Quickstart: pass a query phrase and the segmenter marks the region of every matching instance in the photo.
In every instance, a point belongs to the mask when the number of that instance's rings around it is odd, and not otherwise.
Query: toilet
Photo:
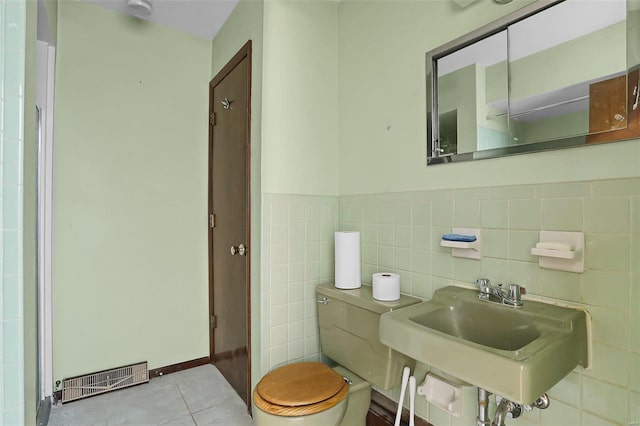
[[[373,299],[371,287],[364,285],[358,289],[348,290],[336,289],[333,284],[321,284],[316,289],[321,346],[322,353],[339,365],[332,368],[321,362],[299,362],[277,368],[266,374],[255,387],[252,397],[253,419],[256,426],[283,426],[287,425],[322,426],[364,426],[371,401],[371,385],[387,390],[400,383],[403,369],[406,365],[413,369],[415,361],[387,347],[379,341],[378,334],[380,314],[421,302],[420,299],[403,295],[398,301],[382,302]]]

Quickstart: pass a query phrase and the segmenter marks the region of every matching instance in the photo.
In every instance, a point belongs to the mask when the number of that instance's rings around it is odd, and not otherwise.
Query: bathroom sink
[[[432,300],[383,314],[380,323],[380,339],[387,346],[459,379],[522,404],[530,404],[579,365],[587,367],[589,361],[587,331],[588,315],[585,311],[528,300],[519,308],[478,300],[478,290],[449,286],[436,291]]]
[[[522,315],[514,309],[496,309],[489,321],[487,313],[482,304],[473,303],[452,305],[410,318],[411,321],[426,327],[457,338],[500,350],[515,351],[525,346],[540,337],[540,331],[531,319]]]

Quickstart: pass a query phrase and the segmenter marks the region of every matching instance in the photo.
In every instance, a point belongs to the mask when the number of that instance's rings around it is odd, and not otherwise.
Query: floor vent
[[[60,402],[64,403],[115,390],[147,382],[149,381],[147,362],[144,362],[136,364],[130,365],[72,378],[63,380],[62,398]]]

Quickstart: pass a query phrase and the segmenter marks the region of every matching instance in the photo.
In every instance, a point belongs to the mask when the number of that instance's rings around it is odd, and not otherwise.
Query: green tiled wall
[[[362,234],[362,280],[370,284],[372,274],[382,270],[400,273],[402,292],[429,299],[437,289],[455,282],[471,283],[478,277],[489,277],[493,282],[518,283],[526,287],[530,295],[559,299],[583,305],[593,316],[593,366],[588,370],[579,367],[549,391],[552,403],[549,409],[526,412],[516,423],[522,425],[624,425],[640,423],[640,178],[631,179],[434,191],[343,196],[339,198],[339,230],[359,230]],[[581,274],[540,268],[530,249],[537,243],[539,230],[572,231],[585,232],[585,272]],[[483,257],[480,261],[451,257],[449,250],[439,246],[441,235],[450,232],[453,226],[480,228],[483,241]],[[465,388],[465,414],[457,419],[418,398],[417,412],[437,426],[475,424],[476,408],[476,388]],[[418,380],[422,379],[429,367],[421,364],[417,369]],[[400,391],[396,389],[386,393],[397,401]]]
[[[1,281],[0,290],[0,348],[0,424],[9,425],[21,425],[24,421],[24,380],[23,333],[24,321],[22,309],[23,282],[22,277],[22,199],[23,195],[22,176],[24,80],[26,12],[26,4],[24,0],[0,0],[0,170],[0,203],[2,207],[0,215],[0,259],[0,277]]]
[[[263,194],[262,211],[262,265],[261,312],[262,318],[261,343],[261,369],[263,375],[278,365],[305,360],[320,360],[320,350],[315,292],[316,284],[334,279],[334,233],[337,229],[338,197],[318,196]]]
[[[631,179],[413,192],[355,195],[335,197],[263,194],[262,291],[262,375],[280,364],[321,358],[313,290],[316,284],[333,280],[333,233],[336,229],[361,231],[362,281],[371,284],[371,274],[382,270],[400,273],[402,292],[427,299],[439,288],[457,282],[470,283],[479,277],[488,277],[494,282],[514,282],[525,286],[531,296],[560,299],[583,305],[593,316],[593,366],[588,370],[578,367],[548,392],[553,402],[548,409],[525,412],[520,419],[509,421],[522,425],[625,425],[640,421],[640,178]],[[579,274],[540,268],[530,249],[537,242],[539,230],[576,231],[585,232],[586,244],[585,273]],[[449,249],[439,247],[440,237],[455,227],[480,227],[483,240],[483,258],[479,261],[451,257]],[[416,404],[417,414],[438,426],[475,424],[477,389],[469,386],[464,392],[464,414],[454,418],[419,397]],[[429,366],[418,365],[415,374],[420,381],[429,370]],[[396,401],[399,397],[399,388],[385,393]]]

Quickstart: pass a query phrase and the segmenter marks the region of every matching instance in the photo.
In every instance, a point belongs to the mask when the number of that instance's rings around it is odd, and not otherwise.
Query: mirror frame
[[[586,146],[584,142],[584,136],[578,136],[551,140],[516,146],[512,146],[462,153],[440,155],[439,138],[439,126],[437,64],[437,60],[449,54],[469,46],[476,42],[505,30],[511,25],[566,0],[536,0],[531,3],[494,21],[428,52],[426,56],[427,98],[427,165],[475,160],[567,148],[571,147]],[[630,140],[622,138],[618,141]]]

